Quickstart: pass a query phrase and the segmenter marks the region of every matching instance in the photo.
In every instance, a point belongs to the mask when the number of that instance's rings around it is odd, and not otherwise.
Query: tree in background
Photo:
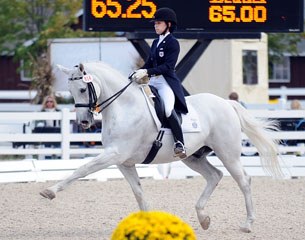
[[[100,38],[101,33],[91,33],[82,31],[81,29],[74,30],[70,27],[78,21],[76,14],[82,7],[82,1],[78,0],[55,0],[51,1],[47,0],[1,0],[0,17],[0,53],[14,56],[16,60],[23,60],[24,64],[23,66],[32,76],[31,89],[37,90],[38,94],[34,100],[35,103],[41,103],[43,97],[50,94],[53,90],[52,86],[54,80],[47,55],[48,39],[57,38],[98,36]]]
[[[296,55],[298,54],[298,50],[297,45],[300,41],[304,40],[305,35],[303,34],[305,33],[269,33],[268,36],[268,43],[269,57],[271,61],[277,61],[281,59],[284,55],[286,53],[293,54],[291,55]]]
[[[268,50],[269,74],[269,78],[275,77],[274,76],[274,69],[273,67],[275,64],[284,65],[287,60],[284,55],[288,56],[287,55],[295,56],[299,55],[298,43],[302,41],[304,41],[304,37],[305,37],[304,33],[269,33],[268,36]]]

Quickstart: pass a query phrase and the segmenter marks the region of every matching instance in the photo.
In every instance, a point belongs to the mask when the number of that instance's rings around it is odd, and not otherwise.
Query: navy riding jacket
[[[157,46],[159,39],[155,39],[152,44],[149,58],[147,60],[142,68],[146,69],[149,77],[153,76],[162,75],[165,79],[173,91],[175,96],[175,105],[174,107],[177,112],[186,114],[188,111],[181,82],[178,78],[175,72],[175,67],[178,57],[180,50],[180,46],[178,41],[171,33],[159,44],[158,48]]]

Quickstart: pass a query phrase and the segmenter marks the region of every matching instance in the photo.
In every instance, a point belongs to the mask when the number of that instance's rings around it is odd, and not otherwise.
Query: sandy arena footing
[[[190,179],[180,180],[162,180],[142,179],[142,186],[151,209],[165,211],[175,214],[191,225],[196,233],[198,240],[252,240],[256,239],[263,240],[271,239],[280,240],[303,240],[305,235],[305,178],[286,180],[275,180],[264,177],[252,177],[252,188],[253,200],[256,213],[256,220],[253,227],[253,232],[248,234],[239,231],[239,224],[245,220],[246,216],[245,204],[242,194],[234,181],[231,177],[224,177],[211,197],[205,210],[211,218],[211,227],[206,231],[202,230],[197,220],[194,206],[206,182],[200,177]],[[104,182],[88,181],[77,181],[64,191],[57,194],[56,198],[51,201],[41,197],[38,192],[54,183],[16,183],[0,184],[0,217],[1,221],[0,228],[0,240],[11,240],[109,240],[112,232],[119,221],[130,213],[138,210],[135,199],[129,186],[124,179]]]

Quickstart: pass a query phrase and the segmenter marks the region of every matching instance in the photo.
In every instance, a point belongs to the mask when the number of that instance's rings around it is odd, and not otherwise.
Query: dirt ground
[[[239,223],[244,221],[246,217],[245,208],[243,197],[236,184],[231,177],[224,177],[216,189],[206,207],[206,212],[211,216],[211,227],[206,231],[201,229],[197,219],[194,206],[203,189],[205,182],[201,177],[179,180],[162,180],[142,179],[142,185],[151,209],[165,211],[175,214],[191,225],[196,233],[198,240],[237,240],[241,239],[246,240],[260,239],[265,240],[305,240],[305,178],[286,180],[274,180],[270,178],[252,177],[252,186],[253,200],[256,212],[256,220],[254,224],[252,233],[243,233],[239,231]],[[42,197],[37,193],[53,183],[26,183],[0,184],[0,240],[109,240],[112,233],[119,221],[130,213],[138,210],[136,202],[131,190],[126,181],[121,179],[106,182],[86,181],[77,181],[64,191],[57,194],[57,198],[51,201]]]

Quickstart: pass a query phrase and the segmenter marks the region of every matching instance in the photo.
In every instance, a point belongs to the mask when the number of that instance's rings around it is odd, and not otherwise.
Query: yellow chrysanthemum
[[[192,228],[175,215],[169,213],[157,211],[149,211],[147,212],[141,211],[136,213],[132,213],[120,222],[114,232],[113,232],[111,240],[176,240],[196,240],[196,237]]]

